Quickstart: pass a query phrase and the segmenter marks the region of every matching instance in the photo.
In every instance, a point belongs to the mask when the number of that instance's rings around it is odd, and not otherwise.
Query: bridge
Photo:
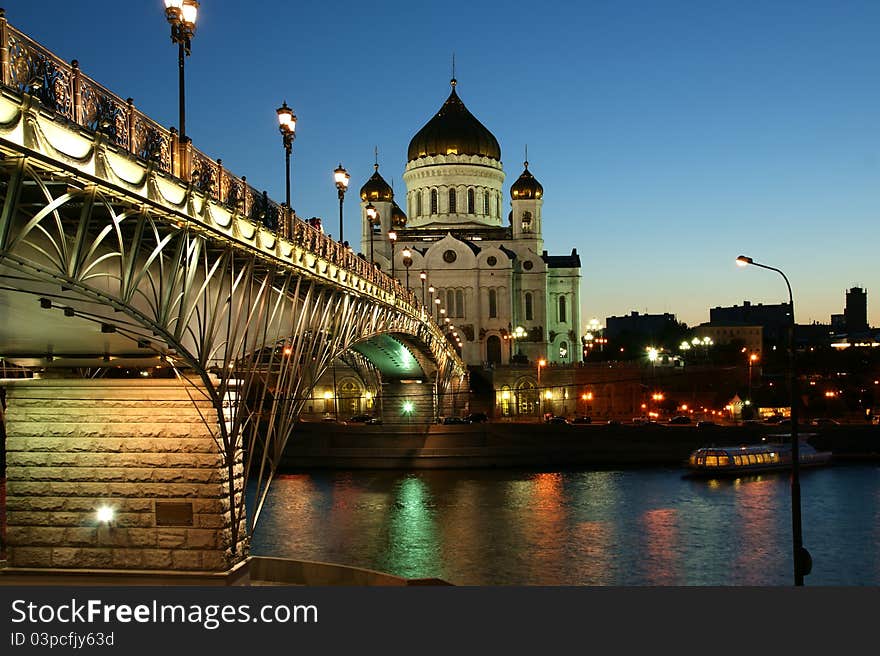
[[[0,12],[0,382],[6,393],[6,542],[8,566],[17,570],[169,570],[222,574],[240,566],[281,455],[306,405],[315,403],[318,382],[340,370],[377,409],[404,381],[420,380],[421,403],[409,406],[415,420],[428,422],[447,411],[466,378],[466,366],[425,307],[400,284],[226,168],[138,110],[132,100],[121,98],[7,23]],[[334,382],[332,401],[338,412],[339,389]]]

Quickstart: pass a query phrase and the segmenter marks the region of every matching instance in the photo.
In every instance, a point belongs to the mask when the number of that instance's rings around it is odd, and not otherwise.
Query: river
[[[252,542],[252,554],[347,564],[412,578],[435,577],[460,585],[727,586],[778,586],[792,583],[790,487],[787,473],[773,473],[733,480],[683,480],[681,468],[539,471],[509,470],[369,470],[345,471],[317,470],[279,476],[274,482]],[[806,585],[880,585],[880,465],[844,464],[801,472],[804,543],[813,557],[813,572],[805,578]]]

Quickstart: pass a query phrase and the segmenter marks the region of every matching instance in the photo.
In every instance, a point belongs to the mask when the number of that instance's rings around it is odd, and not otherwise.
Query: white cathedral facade
[[[463,360],[472,365],[539,361],[566,364],[581,361],[580,302],[580,260],[575,248],[567,255],[550,255],[543,249],[542,228],[543,188],[528,169],[528,163],[510,190],[511,206],[506,218],[502,186],[505,178],[498,141],[467,109],[457,94],[454,78],[450,95],[435,116],[411,140],[403,178],[406,185],[405,210],[397,202],[392,189],[377,170],[361,189],[362,254],[406,285],[430,308],[441,324],[458,333]]]

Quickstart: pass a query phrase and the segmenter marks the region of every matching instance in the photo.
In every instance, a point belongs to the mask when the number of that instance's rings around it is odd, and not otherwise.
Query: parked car
[[[715,422],[707,420],[702,420],[697,422],[696,427],[699,428],[708,428],[717,426],[718,424]]]
[[[681,415],[671,418],[669,421],[670,424],[691,424],[691,420],[689,416]]]
[[[368,425],[382,425],[383,423],[382,419],[378,417],[372,417],[366,422],[364,422]]]
[[[484,412],[476,412],[468,415],[465,418],[468,423],[483,423],[488,421],[488,415]]]
[[[647,417],[635,417],[631,419],[633,424],[641,425],[650,423],[652,421]]]
[[[442,422],[445,425],[450,425],[465,424],[470,423],[462,417],[450,416],[444,418]]]
[[[620,420],[614,419],[610,419],[606,422],[608,426],[620,426],[621,424]]]
[[[569,424],[569,421],[565,417],[561,416],[553,416],[549,419],[548,423],[553,424]]]
[[[819,427],[820,426],[836,426],[840,425],[840,422],[829,418],[815,418],[809,423],[813,426]]]
[[[361,414],[350,417],[348,421],[351,423],[362,423],[366,424],[372,419],[373,419],[372,415],[368,414]]]
[[[592,424],[592,419],[588,416],[576,416],[572,421],[572,423],[577,424]]]

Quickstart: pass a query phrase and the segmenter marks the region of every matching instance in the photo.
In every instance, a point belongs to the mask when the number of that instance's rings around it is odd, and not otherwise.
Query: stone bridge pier
[[[231,470],[237,497],[243,494],[241,459],[228,468],[217,440],[217,415],[208,396],[197,387],[172,378],[145,380],[115,379],[22,379],[2,381],[7,397],[6,424],[6,531],[7,571],[3,573],[25,575],[50,572],[56,577],[102,574],[135,580],[141,575],[153,585],[162,577],[186,578],[202,584],[231,582],[241,575],[247,554],[247,541],[232,545],[228,483]],[[244,518],[239,533],[245,535]]]

